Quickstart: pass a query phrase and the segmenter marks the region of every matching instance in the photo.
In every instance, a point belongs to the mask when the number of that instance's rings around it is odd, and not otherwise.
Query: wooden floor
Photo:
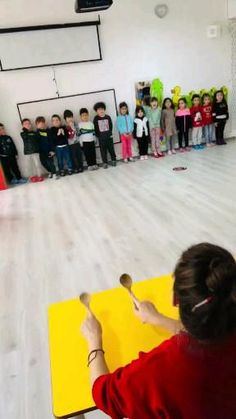
[[[49,366],[47,330],[47,307],[50,303],[74,297],[84,290],[94,291],[116,286],[121,273],[128,272],[137,280],[168,273],[173,269],[176,259],[185,247],[201,241],[219,243],[236,254],[236,142],[232,141],[227,146],[188,153],[158,160],[141,161],[127,165],[120,163],[117,168],[86,173],[58,180],[48,180],[40,184],[28,184],[0,193],[0,385],[0,417],[6,419],[51,419],[50,371]],[[187,166],[187,172],[173,172],[172,168],[179,165]],[[89,418],[105,417],[94,412]]]

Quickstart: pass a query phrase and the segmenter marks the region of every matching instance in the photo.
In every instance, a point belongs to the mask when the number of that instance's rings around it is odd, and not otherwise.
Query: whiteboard
[[[66,64],[102,60],[101,54],[98,27],[96,24],[89,26],[79,26],[56,28],[58,29],[31,30],[7,33],[0,33],[0,50],[1,70],[4,71],[47,66],[54,65]]]
[[[236,18],[236,0],[228,0],[228,18],[231,19]]]
[[[93,108],[94,104],[100,101],[105,102],[107,108],[106,112],[112,117],[113,125],[114,143],[119,143],[120,141],[119,135],[116,128],[117,109],[115,89],[109,89],[107,90],[78,94],[70,96],[34,101],[30,102],[18,103],[17,106],[20,118],[29,118],[33,124],[37,116],[43,116],[46,118],[48,126],[50,126],[51,120],[51,116],[54,114],[59,114],[63,120],[63,116],[64,110],[69,109],[74,113],[75,121],[79,122],[79,112],[82,107],[88,108],[90,114],[90,118],[92,121],[96,114]]]

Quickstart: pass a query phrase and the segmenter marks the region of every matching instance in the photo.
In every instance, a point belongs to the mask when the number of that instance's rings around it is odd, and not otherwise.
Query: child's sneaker
[[[166,156],[162,153],[158,153],[157,157],[158,155],[158,158],[164,157]]]
[[[68,170],[68,175],[70,175],[70,177],[73,173],[73,171],[72,170]]]
[[[176,154],[176,152],[174,148],[172,151],[172,154]]]
[[[98,170],[99,168],[99,166],[97,165],[92,166],[93,168],[93,170]]]
[[[184,148],[180,148],[179,152],[180,150],[180,153],[184,153],[185,149],[184,151]]]
[[[15,185],[18,184],[18,180],[15,178],[13,178],[10,183],[11,185]]]
[[[65,176],[65,171],[63,170],[60,171],[60,176],[63,177]]]
[[[145,159],[143,155],[141,157],[140,155],[140,160],[144,161],[143,160]]]
[[[56,174],[53,174],[53,179],[58,180],[60,179],[60,175],[58,173],[54,173]]]
[[[116,161],[112,161],[111,164],[113,167],[116,167],[117,163]]]
[[[43,176],[39,176],[38,178],[37,176],[37,182],[41,182],[44,181],[44,177]]]
[[[186,151],[189,152],[191,151],[191,147],[187,146],[189,147],[186,147]]]
[[[209,143],[206,144],[207,147],[211,147],[211,144]]]
[[[88,171],[93,171],[94,170],[94,166],[88,166]]]
[[[154,152],[153,155],[154,158],[158,158],[158,153],[156,152]]]
[[[53,173],[49,173],[48,175],[48,179],[52,179],[53,177]]]
[[[206,147],[202,144],[201,143],[198,147],[200,150],[205,148]]]
[[[144,158],[146,160],[148,160],[148,155],[145,155]]]
[[[108,164],[106,163],[104,163],[103,166],[104,169],[108,169]]]
[[[24,178],[19,179],[17,182],[19,184],[23,184],[27,183],[28,180]]]
[[[124,163],[128,163],[128,159],[124,159]]]
[[[132,157],[130,157],[129,160],[131,162],[135,162],[134,158]]]
[[[29,181],[33,183],[38,182],[38,177],[36,176],[32,176],[28,179],[31,180]]]
[[[168,152],[168,155],[172,155],[172,151],[170,149]]]

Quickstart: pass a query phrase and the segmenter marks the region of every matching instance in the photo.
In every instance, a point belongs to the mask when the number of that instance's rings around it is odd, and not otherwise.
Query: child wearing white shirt
[[[78,125],[79,131],[80,141],[85,157],[88,167],[89,171],[98,169],[98,167],[96,159],[95,136],[95,132],[94,125],[89,119],[89,113],[87,109],[83,107],[80,111],[80,121]]]

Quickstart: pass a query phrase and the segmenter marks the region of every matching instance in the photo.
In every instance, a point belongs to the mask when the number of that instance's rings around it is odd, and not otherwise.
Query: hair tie
[[[192,312],[194,312],[200,307],[207,304],[213,300],[213,297],[211,296],[209,297],[197,304],[192,308]]]

